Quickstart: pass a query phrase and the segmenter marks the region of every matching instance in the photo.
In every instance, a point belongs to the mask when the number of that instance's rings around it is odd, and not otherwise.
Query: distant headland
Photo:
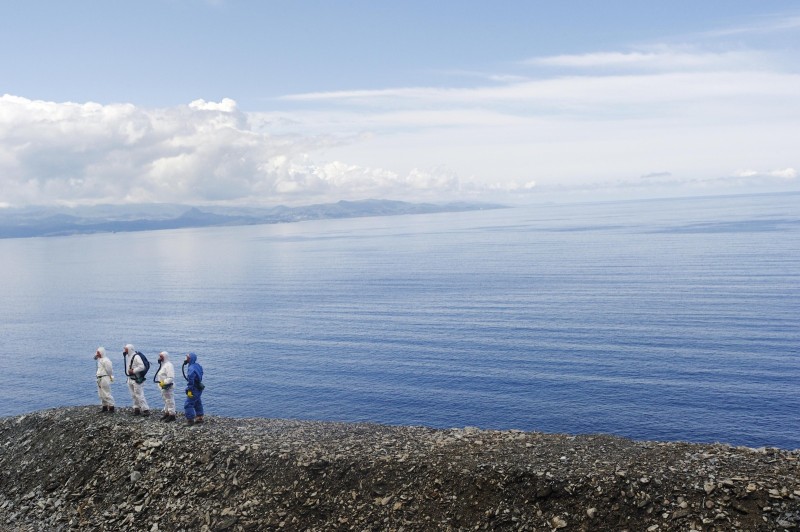
[[[472,211],[505,208],[505,205],[471,202],[431,203],[414,203],[378,199],[357,201],[340,201],[336,203],[301,206],[251,207],[192,206],[168,204],[102,205],[86,207],[29,207],[14,209],[0,209],[0,238],[20,238],[42,236],[57,236],[113,232],[125,232],[188,228],[286,223],[313,220]]]

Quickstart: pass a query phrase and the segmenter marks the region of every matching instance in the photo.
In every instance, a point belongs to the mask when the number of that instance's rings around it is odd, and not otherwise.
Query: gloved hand
[[[189,390],[188,392],[187,390],[187,395],[189,398],[193,398],[193,394],[191,390]]]
[[[112,376],[110,376],[110,382],[114,383],[112,382],[114,382],[114,377]]]
[[[159,385],[161,389],[162,388],[163,390],[164,386],[164,382],[163,381],[159,381]]]

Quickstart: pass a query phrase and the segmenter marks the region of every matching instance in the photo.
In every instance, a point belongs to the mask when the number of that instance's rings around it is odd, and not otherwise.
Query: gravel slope
[[[797,530],[800,525],[800,471],[797,451],[676,443],[641,442],[601,435],[573,436],[508,431],[484,431],[472,428],[439,430],[425,428],[262,419],[207,418],[206,425],[195,427],[132,416],[128,408],[111,415],[99,413],[99,407],[70,407],[0,419],[0,529],[14,531],[103,530],[182,531],[303,530],[620,530],[641,531],[735,530],[750,531]]]

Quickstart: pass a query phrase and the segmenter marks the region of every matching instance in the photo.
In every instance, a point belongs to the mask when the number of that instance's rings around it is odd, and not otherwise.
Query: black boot
[[[103,404],[101,412],[102,411],[103,412],[107,412],[108,410],[108,406]]]
[[[112,414],[115,412],[115,407],[113,406],[109,406],[108,408],[108,412]]]
[[[134,408],[133,414],[134,416],[138,416],[141,415],[141,410],[137,407],[138,408]]]
[[[200,415],[195,418],[195,423],[197,424],[201,424],[204,422],[203,417],[204,416]]]
[[[144,416],[148,416],[150,415],[150,411],[149,410],[146,410],[142,411],[141,415]]]
[[[194,419],[187,419],[187,425],[190,426],[194,425],[195,423]]]
[[[176,416],[174,415],[168,415],[165,421],[168,422],[172,422],[176,421]]]
[[[160,421],[165,421],[169,418],[169,414],[167,413],[165,413],[161,416]]]

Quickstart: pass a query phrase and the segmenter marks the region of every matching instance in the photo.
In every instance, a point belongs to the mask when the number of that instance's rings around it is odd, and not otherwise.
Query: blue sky
[[[434,2],[163,0],[128,2],[31,0],[4,3],[0,32],[0,206],[142,202],[294,204],[372,197],[434,201],[470,199],[530,202],[800,190],[800,6],[794,1],[684,1]]]

